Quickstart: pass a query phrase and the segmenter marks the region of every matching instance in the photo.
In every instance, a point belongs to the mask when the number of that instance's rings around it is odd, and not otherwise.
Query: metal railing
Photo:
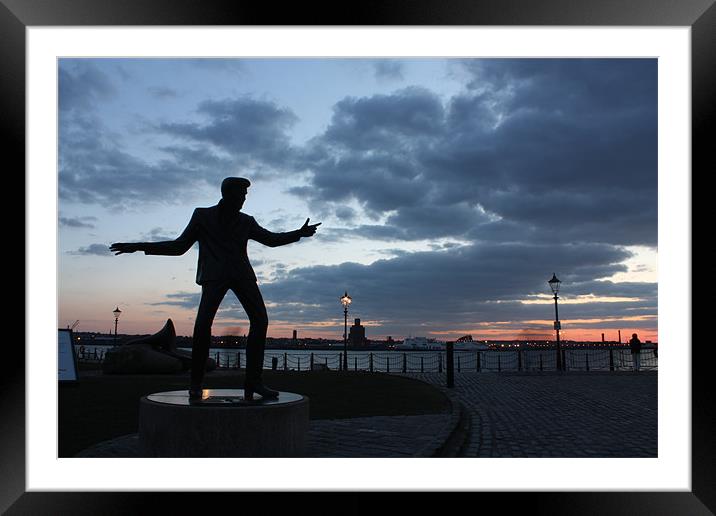
[[[455,372],[524,372],[557,371],[556,351],[548,349],[514,350],[453,351],[453,367]],[[407,352],[348,352],[348,370],[375,372],[444,372],[447,367],[447,354],[443,351],[411,351]],[[565,371],[625,371],[633,369],[632,355],[627,347],[598,349],[562,349]],[[266,351],[263,368],[288,371],[342,370],[342,352],[295,353]],[[237,369],[245,366],[245,351],[219,351],[213,356],[219,368]],[[658,358],[655,348],[641,351],[641,370],[658,370]]]

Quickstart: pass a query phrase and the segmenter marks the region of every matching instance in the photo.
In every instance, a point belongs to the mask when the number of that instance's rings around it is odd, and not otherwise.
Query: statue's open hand
[[[110,251],[115,253],[117,255],[125,253],[133,253],[141,249],[138,244],[130,243],[113,243],[110,247]]]
[[[301,237],[309,237],[314,235],[318,226],[322,224],[320,223],[309,225],[310,217],[306,221],[299,231]]]

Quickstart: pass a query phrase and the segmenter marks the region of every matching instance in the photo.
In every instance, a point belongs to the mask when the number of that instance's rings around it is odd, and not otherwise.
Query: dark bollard
[[[374,371],[373,364],[373,353],[371,352],[369,356],[369,371],[372,372]]]
[[[615,370],[614,365],[614,361],[613,350],[610,346],[609,351],[609,367],[610,371],[614,371]]]
[[[314,367],[314,355],[312,352],[310,355],[310,370],[313,371]]]
[[[447,383],[447,388],[454,388],[454,374],[453,351],[453,342],[446,342],[446,361]]]
[[[357,357],[354,357],[354,371],[357,371]]]
[[[477,359],[476,372],[481,372],[481,357],[482,353],[481,352],[477,352]]]
[[[237,356],[237,369],[241,369],[241,351],[238,351]]]
[[[278,358],[276,357],[272,357],[272,370],[275,371],[277,370],[278,362]]]
[[[460,372],[461,372],[461,363],[460,356],[458,356],[457,359],[457,371]]]
[[[389,356],[386,356],[386,372],[389,373],[390,371],[390,367]]]
[[[501,372],[501,356],[499,352],[498,353],[498,372]]]
[[[439,353],[438,358],[438,372],[441,373],[443,372],[442,359],[442,353]]]
[[[420,361],[421,365],[420,366],[421,373],[425,372],[424,371],[424,358],[422,357],[421,356]]]
[[[284,361],[283,366],[284,371],[286,371],[288,370],[287,359],[287,353],[284,353],[284,358],[283,356]]]
[[[406,353],[403,354],[403,359],[402,372],[405,373],[407,372],[407,360]]]
[[[518,371],[522,371],[522,354],[521,350],[518,350]]]
[[[301,366],[300,355],[297,359],[297,370],[299,371],[301,370]]]
[[[590,370],[589,365],[589,357],[588,352],[585,356],[585,361],[586,371],[588,371]]]

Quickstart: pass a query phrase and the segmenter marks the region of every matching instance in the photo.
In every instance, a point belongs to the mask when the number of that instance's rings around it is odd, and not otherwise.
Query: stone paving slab
[[[455,389],[445,388],[445,375],[437,373],[405,373],[408,376],[428,382],[457,397],[472,417],[470,439],[463,456],[472,457],[658,457],[657,372],[522,373],[504,373],[455,373]]]

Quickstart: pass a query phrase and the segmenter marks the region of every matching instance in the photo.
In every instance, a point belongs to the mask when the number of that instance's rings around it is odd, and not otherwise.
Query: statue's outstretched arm
[[[115,243],[110,246],[110,251],[120,254],[125,253],[132,253],[136,251],[143,251],[148,255],[161,255],[176,256],[184,254],[194,243],[198,238],[198,230],[197,211],[195,210],[189,223],[183,232],[177,239],[169,241],[153,242],[121,243]]]

